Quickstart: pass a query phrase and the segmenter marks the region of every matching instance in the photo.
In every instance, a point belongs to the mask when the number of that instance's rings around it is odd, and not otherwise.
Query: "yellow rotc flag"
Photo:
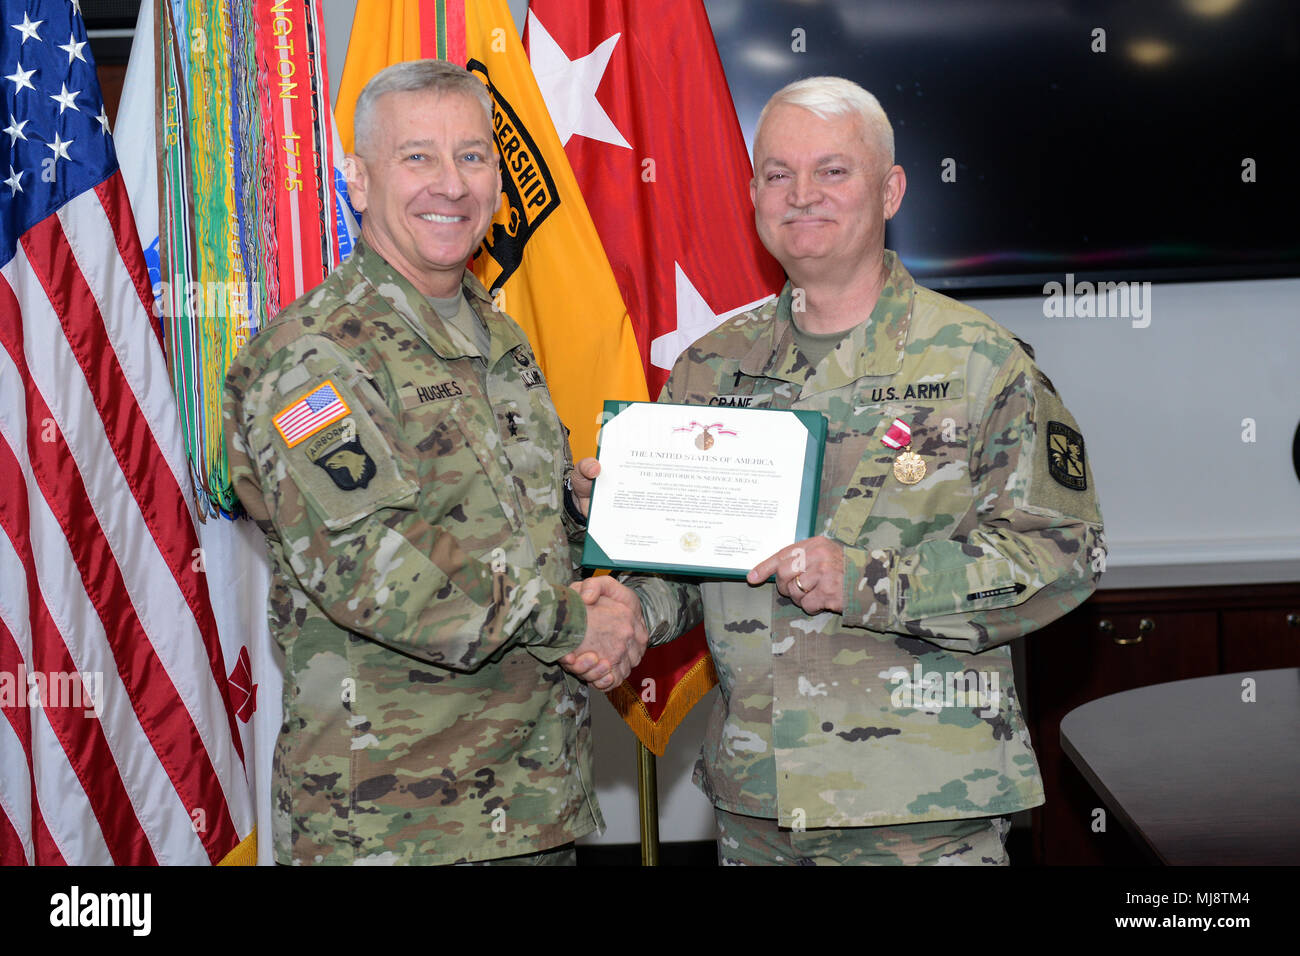
[[[474,260],[473,269],[503,309],[525,329],[542,367],[561,418],[570,431],[574,459],[594,454],[603,400],[646,400],[647,389],[634,331],[610,266],[536,82],[505,0],[359,0],[334,115],[346,149],[351,151],[355,102],[366,82],[383,67],[406,59],[443,58],[464,66],[485,82],[493,98],[495,137],[503,159],[503,202]]]

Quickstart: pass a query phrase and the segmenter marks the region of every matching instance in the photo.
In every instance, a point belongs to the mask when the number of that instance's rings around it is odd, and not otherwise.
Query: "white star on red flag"
[[[676,314],[676,327],[658,336],[652,341],[650,353],[652,364],[659,368],[669,370],[682,351],[696,340],[730,317],[756,307],[772,296],[767,295],[755,301],[723,313],[715,313],[687,276],[680,263],[675,262]]]
[[[596,98],[596,93],[620,35],[615,34],[607,38],[590,53],[571,61],[534,13],[530,12],[531,36],[531,65],[562,144],[566,145],[572,136],[578,135],[625,148],[631,147]]]

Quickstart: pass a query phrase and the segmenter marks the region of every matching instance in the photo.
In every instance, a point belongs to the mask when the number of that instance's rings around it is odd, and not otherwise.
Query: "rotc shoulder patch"
[[[1087,487],[1084,440],[1077,431],[1058,421],[1049,421],[1047,425],[1048,441],[1048,470],[1053,479],[1066,488],[1083,492]]]
[[[331,381],[326,381],[313,391],[285,408],[273,418],[274,425],[287,446],[291,448],[342,418],[350,414],[351,410],[338,393]]]
[[[339,489],[346,491],[366,488],[376,473],[376,466],[372,457],[366,452],[356,437],[348,441],[335,444],[315,452],[309,450],[308,455],[315,464],[325,470]]]

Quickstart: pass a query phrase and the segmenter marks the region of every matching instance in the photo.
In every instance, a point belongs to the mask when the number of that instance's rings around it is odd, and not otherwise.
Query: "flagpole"
[[[658,819],[657,780],[656,758],[652,752],[638,739],[637,746],[637,766],[641,848],[641,862],[643,866],[658,866],[660,854]]]

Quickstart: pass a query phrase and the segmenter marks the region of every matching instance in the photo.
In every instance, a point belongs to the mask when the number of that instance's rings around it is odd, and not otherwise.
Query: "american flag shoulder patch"
[[[304,397],[286,407],[274,417],[273,422],[287,446],[291,448],[332,423],[350,414],[351,410],[339,394],[331,381],[327,381]]]

